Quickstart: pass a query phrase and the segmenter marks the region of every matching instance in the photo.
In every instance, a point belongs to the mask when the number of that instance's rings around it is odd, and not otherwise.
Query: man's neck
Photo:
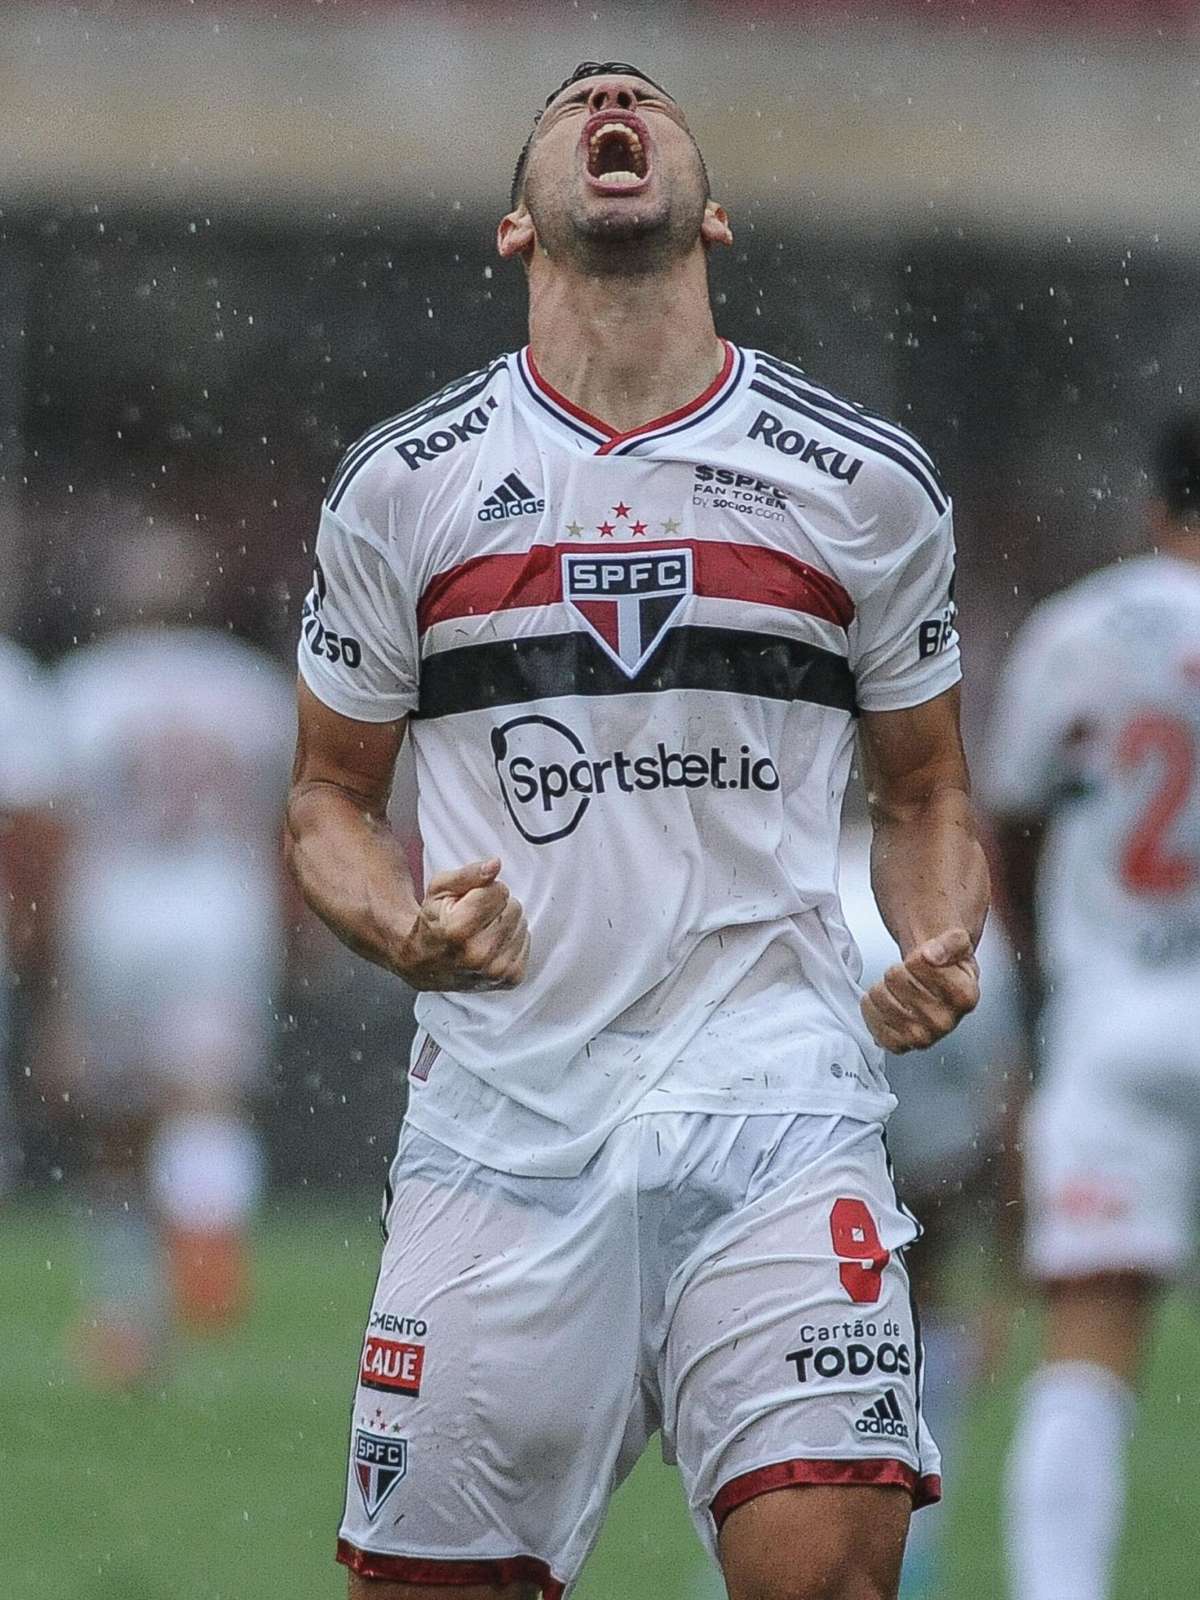
[[[545,380],[568,399],[619,432],[634,429],[678,409],[700,395],[718,376],[725,352],[714,328],[703,255],[699,251],[667,274],[631,279],[586,277],[543,261],[536,263],[530,277],[530,343],[534,361]]]

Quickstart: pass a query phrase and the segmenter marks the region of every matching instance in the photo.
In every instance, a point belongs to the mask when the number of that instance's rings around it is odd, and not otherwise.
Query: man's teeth
[[[606,139],[617,137],[621,139],[635,166],[640,165],[644,171],[645,163],[641,140],[633,129],[620,122],[609,122],[596,129],[590,137],[589,148],[593,167],[598,163],[602,147]],[[637,184],[642,175],[631,167],[607,172],[600,175],[605,182],[621,185]]]

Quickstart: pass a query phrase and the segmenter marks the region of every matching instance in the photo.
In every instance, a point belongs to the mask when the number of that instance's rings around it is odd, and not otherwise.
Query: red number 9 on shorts
[[[882,1246],[876,1224],[865,1202],[858,1198],[842,1197],[835,1201],[830,1214],[830,1232],[834,1251],[844,1261],[839,1270],[840,1282],[851,1300],[858,1305],[878,1302],[882,1291],[881,1274],[890,1259],[890,1252]]]

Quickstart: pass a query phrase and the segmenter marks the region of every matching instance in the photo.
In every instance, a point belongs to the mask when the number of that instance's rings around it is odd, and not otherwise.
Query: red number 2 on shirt
[[[1117,766],[1124,771],[1141,766],[1153,758],[1160,767],[1162,776],[1142,816],[1123,847],[1120,860],[1121,877],[1126,887],[1134,893],[1165,896],[1192,888],[1200,874],[1200,865],[1193,856],[1168,848],[1166,836],[1189,800],[1196,777],[1196,751],[1193,730],[1180,718],[1144,712],[1129,722],[1121,734],[1116,751]]]
[[[843,1260],[839,1270],[840,1283],[855,1304],[873,1304],[880,1298],[882,1288],[881,1275],[890,1258],[890,1252],[882,1246],[876,1224],[865,1202],[858,1198],[842,1197],[834,1203],[830,1216],[830,1231],[834,1251]]]

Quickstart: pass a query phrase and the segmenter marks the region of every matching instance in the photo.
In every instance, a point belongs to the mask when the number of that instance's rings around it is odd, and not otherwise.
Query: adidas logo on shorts
[[[909,1438],[909,1429],[903,1418],[894,1390],[889,1388],[881,1399],[869,1406],[855,1424],[856,1431],[861,1434],[880,1437]]]
[[[478,519],[485,522],[505,519],[525,514],[541,513],[545,506],[545,500],[536,496],[515,471],[510,473],[490,494],[476,512]]]

